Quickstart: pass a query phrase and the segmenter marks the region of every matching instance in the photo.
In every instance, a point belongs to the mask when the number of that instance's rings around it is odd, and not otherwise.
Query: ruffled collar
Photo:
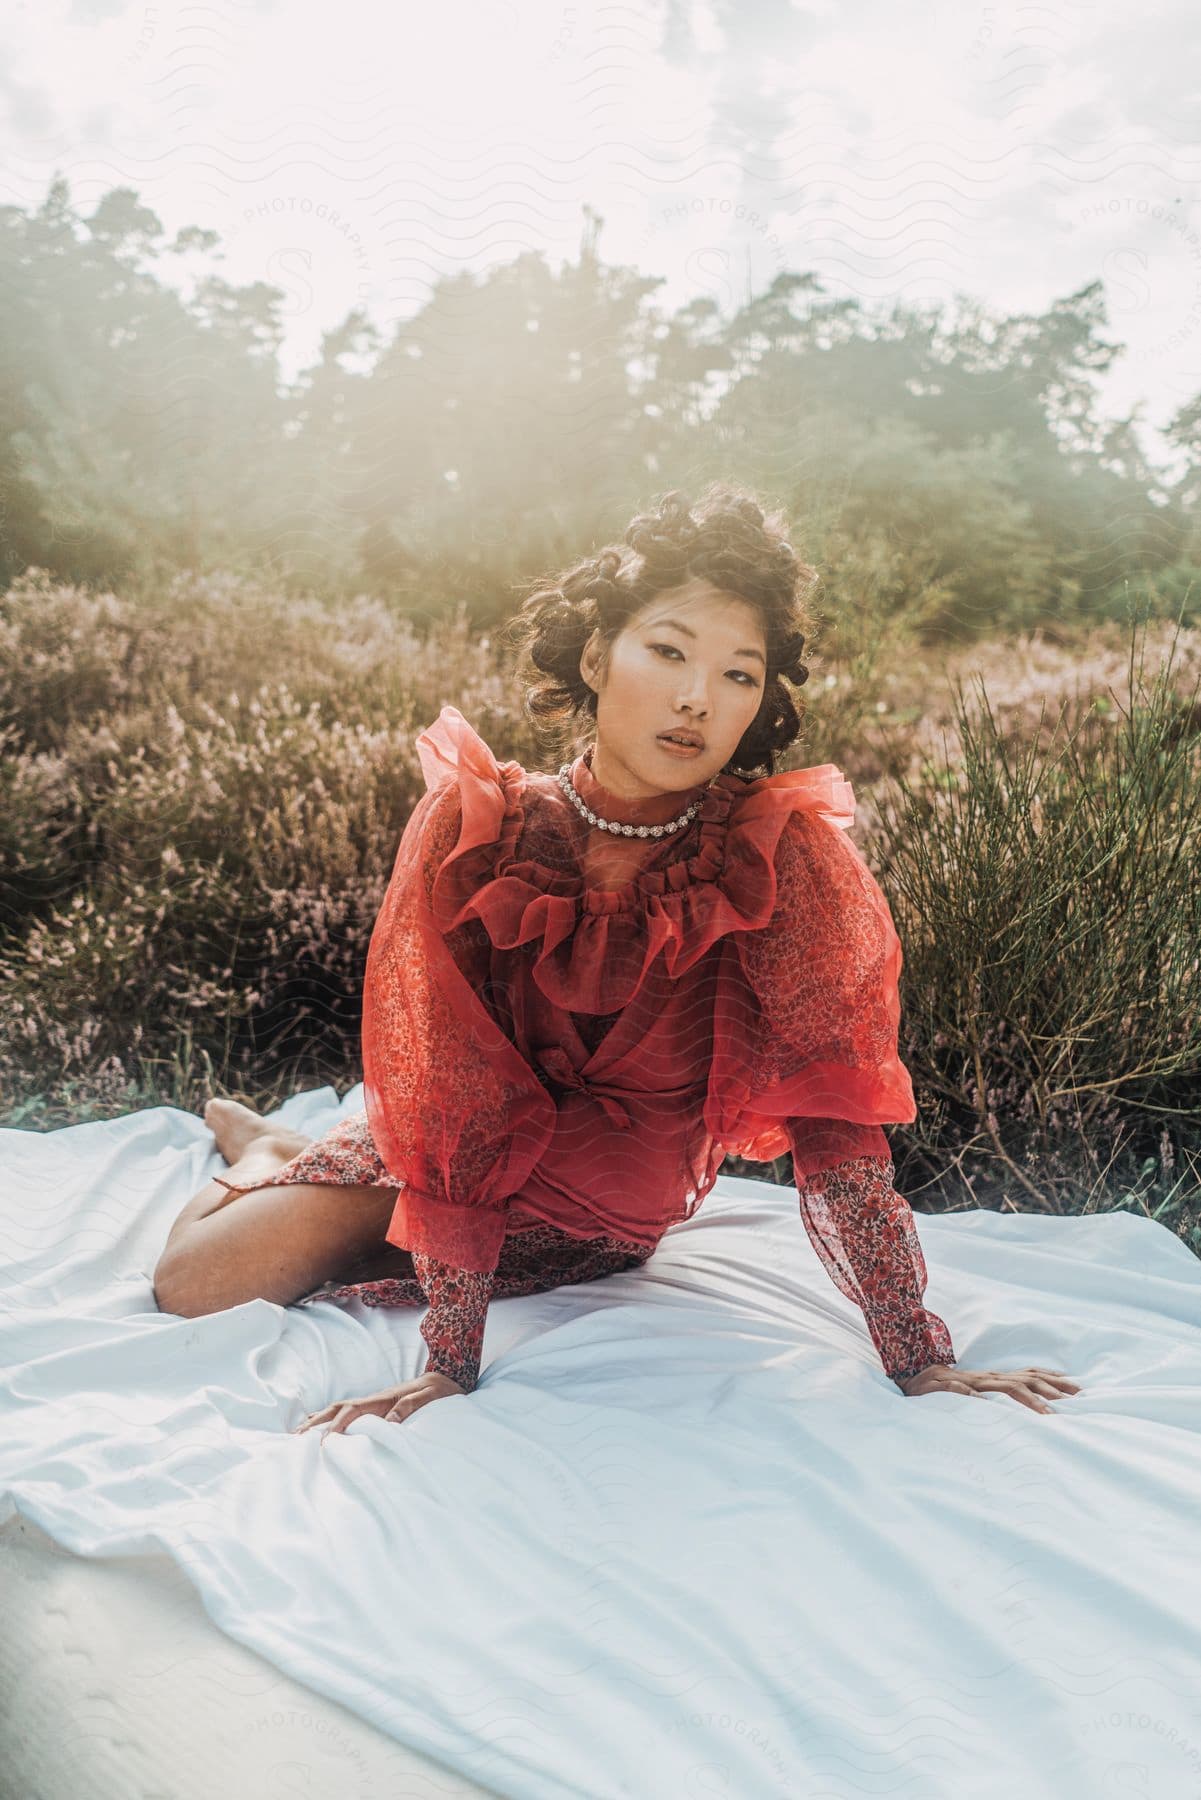
[[[700,812],[680,838],[693,838],[695,851],[668,864],[643,868],[624,883],[603,888],[538,858],[537,835],[525,833],[528,813],[546,807],[583,823],[553,776],[496,758],[455,707],[447,706],[415,742],[428,784],[457,781],[464,819],[458,846],[435,873],[432,896],[435,916],[444,933],[476,916],[499,950],[529,949],[531,977],[546,996],[566,1010],[607,1013],[620,1008],[638,991],[658,956],[672,977],[692,966],[717,939],[730,932],[763,929],[771,922],[777,902],[775,855],[780,837],[795,814],[814,814],[836,828],[849,828],[856,812],[851,785],[832,763],[749,781],[726,771],[705,788]],[[583,795],[604,794],[582,756],[571,766]]]

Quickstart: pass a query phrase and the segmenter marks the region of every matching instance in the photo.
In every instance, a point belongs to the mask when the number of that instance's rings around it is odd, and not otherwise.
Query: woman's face
[[[603,685],[599,669],[599,632],[593,633],[581,657],[581,673],[597,693],[597,735],[591,771],[599,783],[622,798],[639,799],[703,784],[722,770],[755,718],[764,697],[767,646],[758,610],[740,597],[723,592],[701,578],[694,578],[650,600],[614,639]],[[659,734],[684,728],[701,734],[702,747],[696,755],[682,757],[660,742]]]

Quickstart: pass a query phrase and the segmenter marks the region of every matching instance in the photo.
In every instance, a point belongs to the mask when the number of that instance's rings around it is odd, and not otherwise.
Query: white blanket
[[[830,1283],[807,1242],[793,1189],[726,1177],[643,1269],[491,1307],[477,1392],[430,1404],[402,1426],[364,1417],[343,1436],[288,1435],[307,1411],[417,1373],[424,1359],[419,1310],[253,1302],[195,1322],[158,1314],[149,1275],[180,1207],[223,1164],[200,1117],[163,1107],[48,1133],[0,1130],[0,1188],[6,1261],[1,1328],[0,1522],[18,1512],[80,1557],[172,1557],[220,1631],[456,1775],[520,1800],[688,1795],[747,1800],[770,1796],[1034,1796],[1070,1800],[1131,1793],[1172,1800],[1201,1792],[1200,1587],[1195,1527],[1201,1484],[1201,1264],[1166,1228],[1125,1214],[1059,1219],[975,1211],[918,1220],[931,1276],[926,1302],[948,1321],[963,1366],[1063,1368],[1083,1385],[1045,1417],[1002,1396],[903,1396],[881,1369],[859,1313]],[[326,1088],[293,1098],[277,1117],[315,1136],[363,1099]]]

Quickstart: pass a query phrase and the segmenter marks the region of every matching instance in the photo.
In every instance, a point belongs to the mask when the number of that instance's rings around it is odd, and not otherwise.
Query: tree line
[[[734,476],[789,510],[799,548],[823,569],[827,602],[903,614],[920,632],[950,634],[1116,611],[1133,584],[1171,605],[1190,594],[1201,559],[1195,504],[1201,479],[1201,394],[1180,408],[1166,430],[1184,472],[1153,467],[1139,443],[1136,417],[1102,418],[1093,379],[1122,352],[1108,332],[1099,280],[1035,313],[1001,317],[974,302],[872,310],[826,293],[815,274],[786,271],[732,312],[703,297],[666,312],[655,300],[662,278],[602,261],[595,213],[575,258],[556,271],[535,251],[483,275],[447,274],[387,337],[360,307],[323,336],[319,358],[289,383],[280,379],[283,291],[262,281],[236,287],[221,275],[218,234],[193,226],[170,236],[132,188],[112,188],[84,218],[58,176],[38,209],[0,208],[0,583],[35,565],[70,581],[119,587],[183,568],[268,573],[286,588],[327,594],[382,593],[415,617],[443,616],[463,600],[482,628],[509,609],[512,586],[616,537],[653,492]]]

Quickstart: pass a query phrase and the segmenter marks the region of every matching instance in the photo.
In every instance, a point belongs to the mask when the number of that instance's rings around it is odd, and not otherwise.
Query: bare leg
[[[234,1194],[212,1180],[194,1196],[175,1221],[154,1275],[154,1288],[160,1310],[196,1317],[261,1297],[286,1306],[331,1280],[348,1281],[377,1278],[371,1264],[395,1265],[408,1255],[385,1240],[397,1194],[396,1188],[318,1183],[267,1184],[246,1194]],[[281,1135],[248,1109],[222,1100],[206,1107],[236,1109],[223,1115],[213,1112],[213,1126],[224,1153],[232,1158],[228,1179],[249,1181],[271,1173],[298,1153],[310,1139]]]
[[[307,1135],[267,1124],[257,1112],[235,1100],[213,1099],[206,1104],[204,1116],[230,1166],[226,1179],[239,1183],[258,1179],[294,1157],[313,1140]],[[349,1263],[340,1261],[323,1279],[349,1283],[415,1277],[411,1253],[387,1242],[384,1235],[395,1201],[395,1188],[373,1190],[384,1195],[388,1215],[379,1234],[364,1243],[352,1209],[346,1212],[348,1230],[355,1228],[351,1241],[358,1251]],[[186,1225],[241,1197],[237,1192],[211,1182],[182,1211],[177,1225]]]
[[[210,1100],[204,1110],[204,1116],[230,1166],[225,1179],[250,1181],[279,1168],[313,1140],[303,1134],[270,1126],[249,1108],[235,1101]],[[210,1179],[181,1211],[172,1227],[163,1254],[174,1245],[191,1225],[239,1197],[215,1181]]]

